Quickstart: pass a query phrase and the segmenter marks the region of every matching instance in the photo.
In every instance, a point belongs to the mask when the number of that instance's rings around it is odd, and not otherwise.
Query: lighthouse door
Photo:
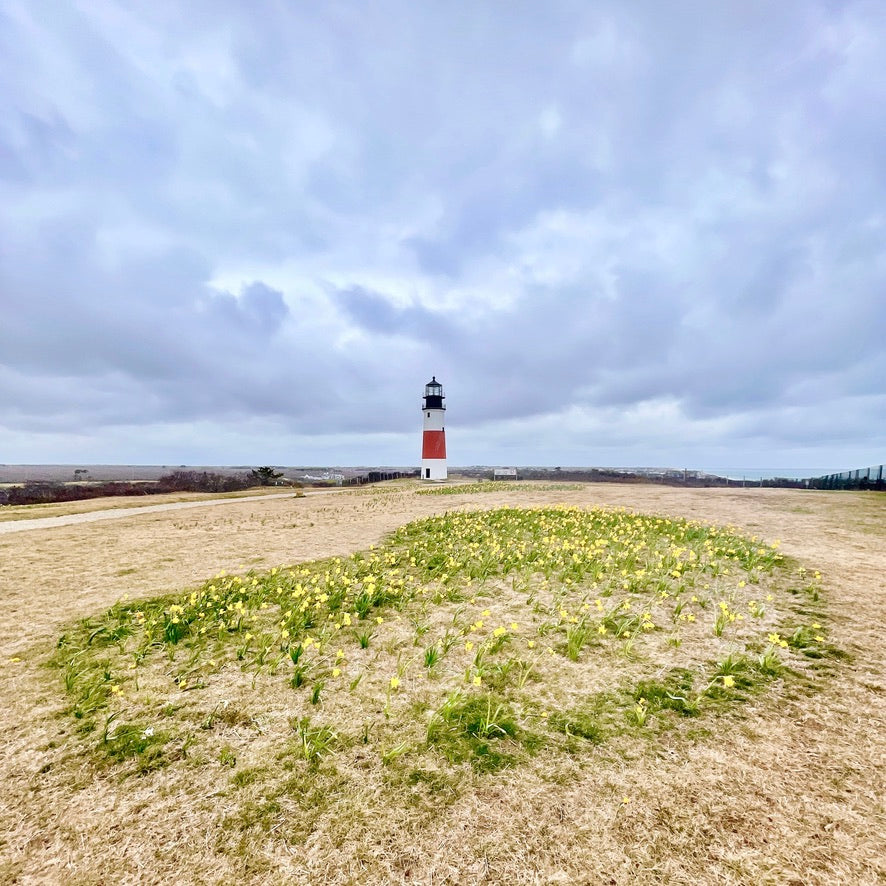
[[[430,474],[431,474],[430,468],[426,468],[425,471],[425,478],[428,479],[430,478]]]

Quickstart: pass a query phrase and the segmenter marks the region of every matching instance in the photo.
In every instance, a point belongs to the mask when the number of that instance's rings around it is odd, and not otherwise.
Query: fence
[[[347,486],[356,486],[403,478],[419,477],[420,470],[416,469],[411,471],[370,471],[366,473],[344,478],[341,484]]]
[[[883,464],[823,476],[810,480],[810,487],[818,489],[863,490],[875,490],[882,491],[886,490],[886,471]]]

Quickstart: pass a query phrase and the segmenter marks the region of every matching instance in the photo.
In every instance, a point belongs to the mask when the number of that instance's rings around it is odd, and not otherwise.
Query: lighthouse
[[[423,407],[423,428],[421,476],[423,480],[443,481],[447,479],[446,453],[444,420],[445,414],[444,398],[442,385],[434,377],[425,387]]]

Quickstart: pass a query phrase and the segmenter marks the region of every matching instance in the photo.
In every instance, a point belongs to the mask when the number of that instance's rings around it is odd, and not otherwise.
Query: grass
[[[495,693],[467,694],[456,688],[446,699],[432,717],[427,730],[427,745],[450,763],[468,763],[480,772],[492,772],[515,765],[522,752],[538,746],[540,739],[526,730],[508,699]]]
[[[316,763],[325,756],[332,752],[339,744],[338,734],[328,726],[312,726],[309,716],[292,720],[292,726],[295,733],[295,745],[298,755],[310,763]]]
[[[281,487],[254,487],[249,489],[230,492],[208,493],[210,492],[150,493],[139,496],[125,496],[23,505],[0,505],[0,522],[15,521],[89,513],[97,511],[147,507],[162,504],[248,498],[289,494],[296,498],[304,494],[302,490],[285,490]]]
[[[525,483],[502,481],[478,481],[471,483],[463,482],[447,485],[415,489],[415,494],[436,496],[492,493],[565,491],[581,489],[581,485],[574,483]]]
[[[777,547],[715,526],[600,509],[583,510],[563,506],[447,514],[409,523],[392,533],[384,544],[352,555],[240,575],[221,574],[190,592],[139,602],[124,602],[72,626],[59,638],[55,661],[70,701],[66,709],[99,757],[123,763],[142,757],[130,770],[183,757],[182,747],[211,759],[214,728],[228,707],[217,698],[223,687],[235,697],[237,711],[295,710],[304,758],[312,761],[356,741],[355,726],[381,716],[368,743],[384,766],[405,757],[412,766],[468,763],[482,773],[524,764],[530,747],[573,752],[576,735],[598,744],[632,726],[640,734],[674,727],[673,718],[717,715],[725,704],[738,704],[784,673],[803,669],[803,660],[829,654],[820,621],[799,624],[783,639],[781,624],[796,619],[798,599],[818,603],[818,579],[802,571],[792,576]],[[434,711],[423,742],[417,737],[423,710]],[[588,697],[596,699],[593,718],[581,706]],[[111,736],[102,723],[128,723]],[[210,726],[194,731],[195,720]]]
[[[884,855],[875,817],[882,779],[875,763],[884,732],[877,699],[882,676],[876,629],[880,621],[871,550],[854,549],[848,520],[828,520],[835,497],[768,490],[746,494],[597,486],[556,498],[589,504],[600,500],[742,523],[773,538],[784,533],[788,551],[828,571],[816,604],[795,564],[786,560],[751,591],[765,613],[761,619],[742,609],[744,589],[734,599],[722,573],[711,597],[687,588],[682,609],[651,610],[656,629],[635,636],[593,636],[574,663],[565,654],[565,628],[577,607],[555,608],[556,581],[522,571],[487,578],[481,586],[428,582],[426,595],[400,609],[385,606],[359,624],[375,631],[367,651],[355,639],[328,645],[329,668],[339,647],[347,653],[340,681],[318,672],[299,690],[290,689],[283,668],[256,676],[235,652],[218,670],[171,696],[159,646],[139,666],[137,697],[152,699],[152,719],[123,716],[120,721],[171,728],[163,765],[139,775],[135,757],[104,761],[96,749],[106,717],[87,735],[69,714],[53,721],[62,672],[42,675],[36,665],[46,650],[23,645],[22,638],[42,636],[67,613],[101,613],[123,590],[144,597],[227,566],[243,578],[256,552],[269,564],[364,547],[405,520],[444,509],[486,506],[507,500],[346,494],[333,500],[234,506],[215,516],[205,508],[172,533],[172,519],[151,518],[138,538],[136,521],[89,531],[97,541],[74,552],[74,530],[34,535],[34,558],[26,557],[22,538],[5,540],[5,574],[16,564],[28,595],[6,597],[13,656],[0,672],[15,686],[3,748],[6,755],[3,880],[158,882],[182,876],[192,882],[403,882],[407,880],[665,882],[876,882]],[[489,772],[468,760],[453,763],[427,742],[427,725],[478,650],[480,636],[462,631],[479,620],[510,635],[509,644],[489,660],[480,687],[456,684],[469,694],[507,698],[518,726],[545,739],[538,748],[510,738],[490,741],[513,761]],[[664,708],[636,726],[626,715],[639,682],[666,682],[673,667],[695,671],[682,656],[700,641],[710,646],[691,653],[709,675],[731,650],[758,659],[769,650],[785,671],[741,696],[709,694],[697,717]],[[826,643],[852,649],[858,665],[847,669],[834,654],[818,660],[767,641],[769,631],[787,642],[798,626],[824,625]],[[295,751],[291,717],[336,731],[342,742],[313,765]],[[616,606],[621,590],[587,597],[595,620]],[[741,615],[715,638],[714,620],[720,599]],[[782,505],[803,500],[816,515],[815,523],[792,521]],[[422,656],[431,643],[442,649],[448,647],[429,677]],[[761,630],[739,650],[730,637],[750,624]],[[319,679],[327,680],[319,707],[310,706],[310,687]],[[388,682],[398,672],[398,652],[405,670],[386,707]],[[107,570],[100,569],[98,536],[109,538]],[[138,576],[114,580],[114,570],[139,564]],[[234,766],[219,762],[224,745],[233,752]],[[671,633],[682,644],[668,660]],[[700,668],[692,690],[705,689]],[[416,626],[429,626],[416,646]],[[174,663],[188,637],[174,646]],[[315,668],[313,646],[304,661]]]

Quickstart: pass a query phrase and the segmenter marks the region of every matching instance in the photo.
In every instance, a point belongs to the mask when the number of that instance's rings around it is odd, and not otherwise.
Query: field
[[[0,508],[0,525],[6,522],[22,520],[42,519],[112,510],[149,507],[187,502],[191,503],[210,500],[215,501],[219,500],[265,496],[284,495],[278,487],[256,487],[240,491],[221,493],[189,492],[173,493],[148,496],[116,496],[109,498],[85,499],[66,502],[56,502],[36,505],[6,505]]]
[[[0,881],[14,883],[281,883],[296,880],[321,883],[882,883],[886,877],[886,733],[884,666],[886,497],[861,493],[554,484],[478,484],[426,495],[411,481],[315,496],[271,498],[0,535],[3,730],[0,734]]]

